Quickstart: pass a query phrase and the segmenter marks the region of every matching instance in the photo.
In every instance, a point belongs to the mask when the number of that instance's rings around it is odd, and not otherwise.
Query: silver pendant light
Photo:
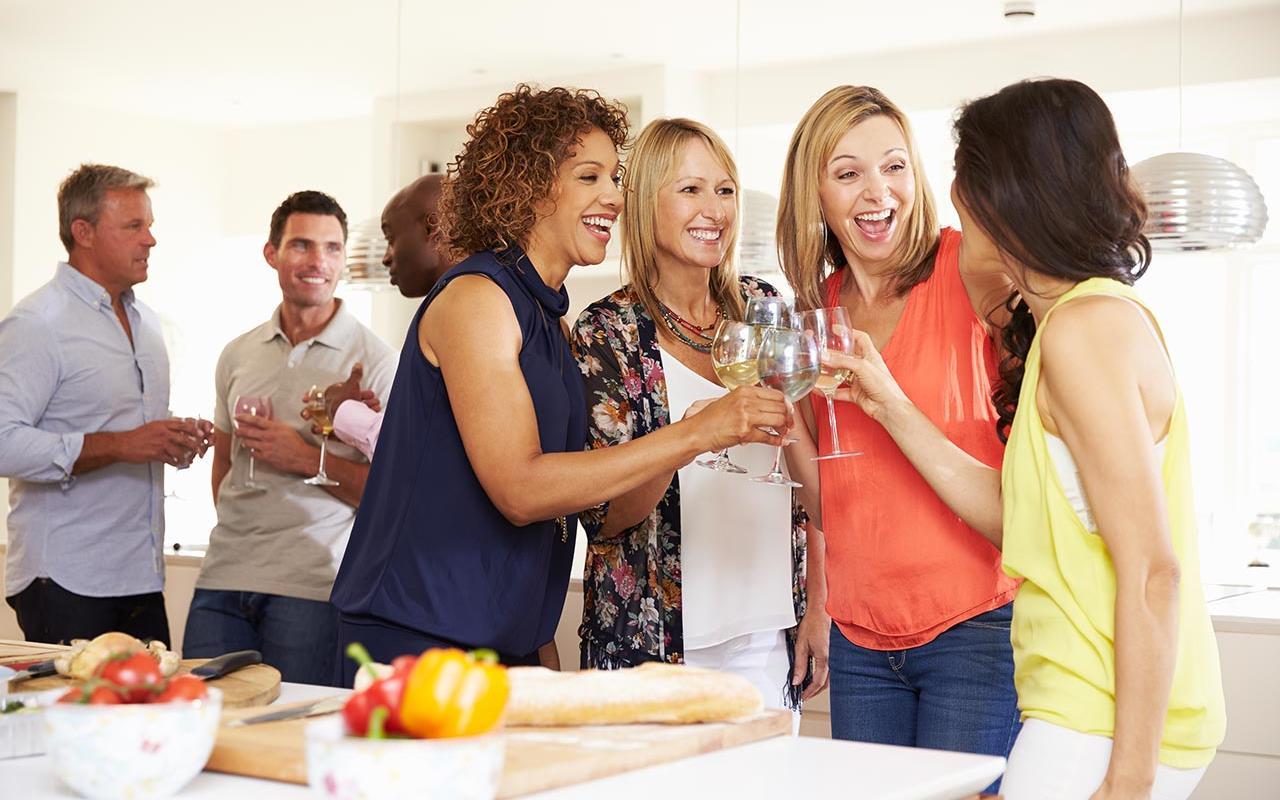
[[[391,288],[389,270],[382,262],[388,244],[382,234],[380,216],[366,219],[351,227],[346,245],[346,257],[341,280],[353,289],[382,290]],[[402,0],[397,0],[395,38],[396,77],[395,120],[393,128],[394,147],[393,170],[400,162],[400,136],[401,48]]]
[[[346,245],[346,255],[342,278],[352,288],[379,290],[391,288],[389,270],[382,262],[388,245],[381,231],[380,218],[365,219],[350,229]]]
[[[1269,218],[1265,200],[1257,184],[1247,172],[1228,160],[1197,153],[1177,152],[1159,155],[1133,165],[1131,176],[1147,201],[1148,217],[1144,232],[1156,251],[1204,251],[1249,245],[1261,238]],[[1179,1],[1178,83],[1179,101],[1179,146],[1182,142],[1183,108],[1183,2]]]

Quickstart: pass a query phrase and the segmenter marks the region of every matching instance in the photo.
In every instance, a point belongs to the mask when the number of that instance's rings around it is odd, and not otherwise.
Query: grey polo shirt
[[[258,460],[255,467],[255,482],[268,488],[255,494],[241,488],[247,475],[249,454],[232,435],[232,467],[220,485],[215,526],[196,588],[258,592],[326,602],[354,521],[355,509],[321,488],[304,484],[305,476],[283,473]],[[393,381],[396,360],[393,351],[340,305],[329,325],[315,337],[292,346],[281,328],[279,307],[268,322],[231,341],[222,352],[215,373],[216,402],[214,424],[219,431],[233,432],[232,410],[237,395],[269,395],[275,418],[299,432],[310,443],[318,447],[320,437],[311,433],[310,424],[299,416],[304,393],[313,385],[323,387],[346,378],[355,361],[364,363],[365,384],[385,404]],[[358,451],[331,437],[327,452],[354,461],[365,461]]]

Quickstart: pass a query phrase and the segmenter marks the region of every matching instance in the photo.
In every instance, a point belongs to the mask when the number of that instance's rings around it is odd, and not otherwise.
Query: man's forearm
[[[358,463],[326,453],[325,460],[326,475],[338,482],[338,486],[323,487],[332,495],[353,507],[358,507],[369,472],[369,463]],[[317,448],[316,453],[316,469],[319,465],[319,452]]]
[[[117,432],[98,432],[84,435],[83,444],[79,456],[72,467],[72,474],[83,474],[116,463],[126,460],[123,452],[124,434]]]

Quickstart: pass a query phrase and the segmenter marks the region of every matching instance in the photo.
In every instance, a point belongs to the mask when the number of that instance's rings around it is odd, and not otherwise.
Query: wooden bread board
[[[208,686],[220,689],[223,693],[223,704],[225,708],[242,708],[266,705],[277,699],[280,693],[281,674],[275,668],[264,664],[258,664],[240,669],[224,677],[208,681]],[[23,662],[50,658],[69,648],[62,646],[0,640],[0,663],[18,661]],[[25,681],[14,686],[15,691],[41,691],[79,685],[80,681],[62,675],[53,675]],[[178,671],[183,674],[204,663],[208,659],[188,659],[182,661]]]
[[[792,729],[792,713],[771,708],[750,719],[738,722],[682,725],[624,725],[541,728],[527,727],[509,728],[504,732],[506,756],[498,798],[509,798],[576,783],[790,733]],[[304,785],[307,779],[304,739],[304,727],[316,718],[292,720],[229,728],[224,723],[255,712],[227,711],[206,769]]]

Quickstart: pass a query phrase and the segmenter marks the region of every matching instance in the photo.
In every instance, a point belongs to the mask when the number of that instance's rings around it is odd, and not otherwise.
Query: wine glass
[[[758,375],[763,386],[781,391],[789,403],[794,404],[812,390],[817,380],[820,368],[820,358],[818,346],[814,337],[793,329],[771,328],[764,333],[757,359]],[[752,477],[754,481],[799,488],[803,485],[788,478],[781,470],[782,445],[778,445],[772,471],[767,475]]]
[[[746,322],[766,327],[783,328],[795,327],[793,322],[790,304],[783,297],[768,296],[749,299],[747,304],[744,318]]]
[[[800,329],[815,339],[820,353],[825,350],[850,355],[855,354],[850,322],[847,311],[843,306],[813,309],[799,314]],[[822,362],[815,387],[824,395],[827,404],[829,428],[831,435],[832,452],[815,456],[812,460],[825,460],[862,455],[857,451],[846,451],[841,448],[835,412],[834,395],[837,389],[851,377],[849,369],[834,369]]]
[[[714,371],[722,384],[731,391],[739,387],[755,385],[758,381],[757,356],[762,330],[759,326],[739,321],[724,319],[719,324],[712,342],[710,354]],[[718,471],[744,475],[748,470],[732,463],[725,448],[717,452],[714,459],[697,461],[698,465]]]
[[[273,418],[272,406],[270,397],[265,395],[240,395],[235,398],[233,406],[233,426],[237,431],[240,427],[234,421],[234,417],[241,414],[266,419]],[[255,482],[255,458],[250,450],[248,473],[247,479],[237,488],[255,492],[265,491],[267,487]]]
[[[333,433],[333,423],[325,402],[323,388],[313,385],[307,394],[307,407],[310,412],[313,423],[321,428],[321,444],[319,465],[317,474],[303,481],[306,485],[323,486],[337,486],[341,484],[331,479],[325,473],[326,447],[328,437]]]

